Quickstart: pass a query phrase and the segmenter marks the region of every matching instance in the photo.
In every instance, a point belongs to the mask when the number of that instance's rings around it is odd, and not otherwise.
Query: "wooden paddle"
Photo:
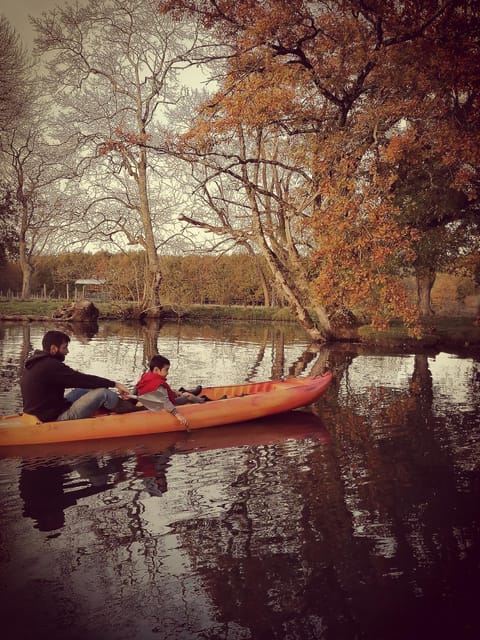
[[[154,392],[150,392],[140,396],[134,395],[129,395],[129,398],[134,399],[138,401],[148,409],[152,411],[159,411],[163,409],[164,405],[164,401],[161,394]]]

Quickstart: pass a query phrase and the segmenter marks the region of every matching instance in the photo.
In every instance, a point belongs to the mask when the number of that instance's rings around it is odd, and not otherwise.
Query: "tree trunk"
[[[331,337],[330,331],[322,326],[322,330],[318,329],[306,307],[301,301],[295,291],[293,291],[281,272],[279,270],[274,274],[282,292],[291,306],[299,322],[308,334],[312,340],[321,342],[325,341]]]
[[[29,249],[27,245],[27,237],[29,214],[28,207],[29,203],[24,191],[24,182],[23,167],[19,167],[17,171],[17,179],[18,183],[17,187],[16,196],[17,201],[20,205],[19,236],[19,261],[22,274],[22,289],[21,298],[26,299],[30,298],[31,292],[31,279],[33,272],[33,267],[31,263],[31,258],[29,254]]]
[[[30,298],[31,294],[31,280],[33,272],[33,268],[29,258],[25,240],[22,238],[20,238],[19,247],[19,261],[21,269],[22,275],[22,287],[21,298],[25,300]]]
[[[160,330],[160,324],[158,319],[150,318],[152,319],[147,320],[145,324],[142,324],[143,344],[143,366],[148,367],[150,360],[154,355],[159,353],[158,341]]]
[[[262,242],[264,253],[269,267],[276,282],[296,316],[299,322],[311,338],[313,340],[319,342],[324,342],[332,337],[330,326],[326,314],[319,318],[320,322],[320,329],[317,328],[306,306],[302,301],[299,293],[294,286],[290,284],[281,266],[270,251],[266,247],[266,243]]]
[[[432,316],[434,312],[431,305],[431,293],[436,277],[436,271],[433,267],[416,270],[417,292],[417,307],[421,316],[426,317]]]
[[[255,262],[261,285],[264,299],[264,307],[270,307],[271,303],[269,287],[264,273],[262,268],[257,259],[255,259]]]
[[[148,197],[147,180],[147,171],[146,173],[147,162],[146,151],[142,148],[140,161],[138,165],[138,176],[137,180],[140,204],[140,211],[145,238],[146,260],[146,278],[142,305],[148,315],[155,316],[161,311],[160,294],[161,274],[153,230]]]

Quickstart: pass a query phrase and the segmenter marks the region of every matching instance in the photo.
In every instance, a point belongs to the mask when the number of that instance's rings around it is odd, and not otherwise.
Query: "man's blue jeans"
[[[83,389],[74,389],[65,395],[65,398],[73,403],[68,409],[57,417],[57,421],[61,421],[86,418],[92,416],[96,410],[103,406],[108,410],[113,410],[117,405],[119,401],[119,395],[110,389],[104,388],[91,389],[93,390]]]

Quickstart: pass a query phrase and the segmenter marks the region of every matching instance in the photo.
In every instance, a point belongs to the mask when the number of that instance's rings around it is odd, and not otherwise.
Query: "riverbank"
[[[367,324],[360,326],[352,337],[352,341],[368,344],[388,346],[407,349],[440,349],[452,351],[480,350],[480,323],[475,318],[466,316],[446,317],[434,316],[429,321],[429,325],[421,338],[411,338],[402,323],[394,323],[388,329],[381,331]],[[260,322],[296,322],[295,318],[288,308],[205,305],[182,305],[170,306],[166,305],[162,317],[162,322],[220,322],[237,321]],[[52,315],[68,301],[45,299],[13,300],[0,300],[0,321],[52,321]],[[99,313],[99,320],[109,320],[113,319],[126,320],[135,318],[135,310],[130,303],[123,305],[94,301]]]
[[[167,321],[193,320],[197,321],[208,320],[242,320],[290,322],[296,322],[295,318],[288,308],[252,306],[193,305],[165,305],[162,316],[162,320]],[[22,320],[39,321],[52,319],[53,314],[63,307],[74,302],[65,300],[40,298],[27,300],[13,299],[0,299],[0,320]],[[114,319],[134,319],[138,317],[138,309],[130,303],[116,303],[92,300],[99,313],[99,320]]]

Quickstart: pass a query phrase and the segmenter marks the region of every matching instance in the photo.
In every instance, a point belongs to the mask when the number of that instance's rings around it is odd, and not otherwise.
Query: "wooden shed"
[[[75,299],[82,298],[91,298],[102,299],[107,297],[106,286],[105,280],[92,278],[88,279],[79,279],[75,281]]]

